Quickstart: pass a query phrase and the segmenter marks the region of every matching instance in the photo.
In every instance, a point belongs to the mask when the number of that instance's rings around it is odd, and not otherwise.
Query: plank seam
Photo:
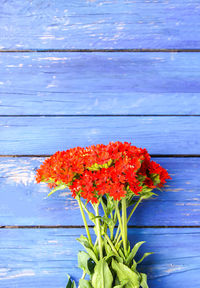
[[[1,227],[0,225],[0,229],[51,229],[55,228],[62,229],[75,229],[79,228],[80,229],[85,228],[84,225],[29,225],[2,225]],[[140,228],[138,229],[145,228],[177,228],[183,229],[181,228],[200,228],[200,225],[183,225],[185,226],[175,225],[170,226],[158,225],[159,226],[154,225],[146,226],[148,225],[142,226],[144,225],[129,225],[128,228]],[[89,228],[94,228],[94,226],[92,225],[88,225]],[[117,227],[118,226],[114,227],[117,228]]]
[[[71,114],[65,115],[67,114],[40,114],[42,115],[34,114],[20,115],[10,114],[0,115],[0,117],[200,117],[200,114],[159,114],[136,114],[87,114],[81,115]]]
[[[168,52],[200,52],[200,50],[199,48],[195,49],[155,49],[145,48],[137,49],[133,48],[131,49],[4,49],[0,49],[0,53],[20,53],[45,52],[83,52],[87,53],[96,52]]]
[[[200,154],[150,154],[151,157],[160,158],[199,158],[200,156]],[[45,157],[49,157],[53,154],[25,154],[23,155],[17,154],[13,155],[8,154],[4,155],[0,155],[0,158],[11,157],[11,158],[30,157],[30,158],[33,157],[40,158]]]

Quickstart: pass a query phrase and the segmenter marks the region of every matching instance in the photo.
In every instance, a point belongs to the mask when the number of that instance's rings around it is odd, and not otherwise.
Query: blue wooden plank
[[[107,144],[111,141],[125,141],[132,142],[133,145],[147,148],[150,154],[198,154],[200,149],[200,117],[183,117],[179,116],[175,117],[128,117],[130,116],[122,117],[89,117],[0,117],[0,154],[4,155],[17,154],[19,155],[52,154],[58,150],[65,150],[72,147],[79,146],[86,146],[99,143]]]
[[[109,114],[113,115],[118,114],[144,115],[151,114],[159,115],[168,114],[178,114],[196,115],[200,114],[200,103],[199,99],[200,87],[199,81],[200,75],[200,53],[19,53],[0,53],[0,115],[41,115],[45,114],[60,115],[82,115],[93,114],[104,115]]]
[[[42,287],[45,288],[61,288],[65,287],[68,272],[77,281],[81,276],[81,271],[77,267],[77,252],[82,249],[81,245],[74,240],[82,234],[86,234],[83,229],[0,229],[0,287],[5,288],[28,288]],[[143,263],[140,268],[148,274],[149,278],[149,287],[160,288],[174,288],[178,286],[186,287],[199,288],[200,284],[200,277],[199,279],[200,267],[199,263],[200,259],[199,253],[200,247],[200,229],[129,229],[129,237],[132,245],[137,241],[148,241],[141,247],[140,254],[151,250],[156,253],[148,257]]]
[[[45,158],[5,158],[0,158],[0,225],[83,225],[83,224],[76,200],[73,199],[69,190],[59,191],[46,199],[49,190],[45,184],[35,184],[35,170],[42,162]],[[200,225],[200,203],[199,178],[200,158],[153,158],[159,163],[168,170],[173,179],[168,182],[165,189],[162,193],[158,191],[159,197],[146,201],[139,206],[134,217],[133,217],[129,225],[163,225],[167,226],[174,225],[179,225],[183,226],[190,225]]]
[[[44,1],[36,0],[30,3],[18,0],[14,2],[10,1],[1,1],[0,6],[1,15],[0,26],[0,33],[1,37],[0,44],[0,49],[36,49],[63,48],[67,49],[80,48],[177,48],[199,48],[200,39],[199,32],[200,25],[199,20],[200,7],[198,0],[175,0],[171,2],[159,0],[157,1],[134,0],[128,1],[124,0],[120,1],[103,1],[99,0],[95,1],[78,0],[70,1]]]

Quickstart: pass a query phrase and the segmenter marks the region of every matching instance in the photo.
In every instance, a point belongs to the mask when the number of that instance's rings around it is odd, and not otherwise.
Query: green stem
[[[82,217],[85,227],[86,231],[89,241],[90,245],[93,247],[92,241],[88,225],[86,219],[83,209],[82,203],[79,196],[78,198],[77,196],[77,199],[81,213]]]
[[[107,218],[107,216],[106,207],[103,201],[102,197],[101,196],[100,200],[104,213]]]
[[[124,235],[124,231],[122,222],[121,217],[118,206],[118,203],[115,202],[115,204],[118,220],[120,229],[121,229],[122,240],[123,240],[124,251],[126,251],[126,243]]]
[[[111,240],[110,239],[107,234],[104,234],[104,236],[109,244],[114,253],[118,256],[119,256],[119,255]]]
[[[124,246],[125,256],[127,256],[127,211],[126,202],[126,198],[124,198],[126,197],[122,198],[122,223],[123,227],[124,239]]]
[[[110,239],[113,240],[113,236],[114,232],[113,234],[114,228],[115,227],[111,227],[110,230]]]
[[[106,219],[108,216],[106,210],[105,204],[104,203],[102,197],[100,199],[100,203],[101,203]],[[108,224],[104,223],[104,231],[107,232],[107,225]]]
[[[101,233],[100,226],[100,222],[99,218],[96,218],[96,225],[97,231],[97,235],[99,247],[100,260],[101,259],[103,258],[103,253],[102,242]],[[97,217],[99,216],[99,211],[98,204],[96,205],[94,205],[94,209]]]
[[[140,203],[142,199],[142,196],[141,196],[133,208],[129,216],[128,215],[127,223],[128,223],[131,217]],[[120,234],[119,233],[119,227],[118,227],[114,241],[115,241],[115,245],[118,243],[121,237],[121,231]],[[119,236],[117,235],[119,234]]]
[[[81,279],[84,279],[86,275],[86,274],[85,270],[82,275]]]
[[[121,238],[121,231],[115,243],[115,245],[117,245]]]
[[[118,226],[117,230],[115,235],[114,242],[117,241],[118,235],[120,231],[120,227]]]
[[[142,195],[136,203],[129,215],[128,218],[127,222],[129,222],[130,219],[132,215],[133,214],[140,203],[142,199]]]

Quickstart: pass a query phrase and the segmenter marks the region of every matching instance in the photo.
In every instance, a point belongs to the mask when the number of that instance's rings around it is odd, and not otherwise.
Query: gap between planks
[[[199,158],[200,156],[200,154],[150,154],[151,157],[160,158]],[[28,157],[33,157],[40,158],[53,156],[50,154],[18,154],[10,154],[12,155],[6,154],[8,155],[0,155],[0,158],[4,158],[9,157],[13,158]]]
[[[1,224],[0,229],[47,229],[51,228],[51,229],[55,228],[62,229],[77,229],[77,228],[81,229],[85,228],[84,225],[2,225]],[[172,228],[181,228],[179,229],[186,228],[200,228],[200,225],[195,225],[181,226],[177,225],[167,226],[162,225],[158,226],[154,225],[145,226],[141,225],[129,225],[128,228],[139,228],[137,229],[146,228],[167,228],[165,229]],[[94,226],[92,225],[88,225],[89,228],[94,228]],[[116,225],[115,229],[117,227]]]
[[[0,49],[0,53],[20,53],[45,52],[84,52],[88,53],[95,52],[140,52],[168,52],[200,52],[200,49],[152,49],[146,48],[136,49],[132,48],[134,49],[19,49],[21,50],[15,49],[8,49],[6,50]]]
[[[95,114],[87,114],[81,115],[67,114],[69,115],[63,114],[32,114],[28,115],[8,114],[6,115],[0,115],[0,117],[199,117],[200,115],[200,114],[139,114],[141,115],[135,114]]]

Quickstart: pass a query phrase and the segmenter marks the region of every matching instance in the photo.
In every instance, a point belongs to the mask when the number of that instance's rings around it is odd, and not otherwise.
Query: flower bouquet
[[[140,247],[145,241],[137,243],[131,248],[128,238],[128,224],[137,207],[142,200],[147,199],[156,194],[152,192],[154,188],[161,189],[166,181],[171,178],[166,170],[152,160],[146,149],[138,148],[126,142],[123,143],[119,142],[111,142],[107,145],[100,144],[84,148],[80,147],[76,147],[62,152],[58,151],[50,157],[46,159],[37,171],[36,178],[37,182],[46,182],[52,190],[49,194],[50,195],[58,190],[69,188],[72,192],[72,196],[77,200],[86,230],[87,237],[81,235],[78,240],[83,246],[85,250],[78,253],[78,266],[84,271],[78,287],[83,288],[148,288],[147,279],[147,275],[137,271],[138,266],[146,257],[153,253],[145,253],[141,259],[136,261],[135,257]],[[94,223],[94,230],[96,239],[92,239],[87,221],[86,214],[90,220]],[[68,278],[67,288],[76,288],[75,282]]]

